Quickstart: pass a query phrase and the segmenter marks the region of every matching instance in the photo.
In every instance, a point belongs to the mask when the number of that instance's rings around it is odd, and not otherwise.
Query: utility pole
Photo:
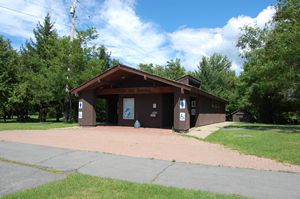
[[[74,5],[75,6],[71,7],[70,14],[74,15],[73,16],[72,21],[72,25],[71,34],[70,41],[73,41],[74,37],[75,29],[76,15],[76,8],[77,0],[74,0]]]
[[[65,111],[63,119],[63,122],[67,122],[68,120],[68,108],[70,108],[69,120],[71,123],[72,119],[72,106],[71,95],[69,89],[68,84],[66,84],[66,92],[65,107]],[[72,25],[70,38],[70,42],[72,42],[74,38],[75,33],[76,15],[76,8],[77,0],[74,0],[74,6],[70,8],[70,13],[72,16]],[[69,73],[71,69],[71,67],[68,67],[67,70]],[[69,77],[70,76],[67,76],[67,80]],[[69,101],[69,105],[68,103]]]

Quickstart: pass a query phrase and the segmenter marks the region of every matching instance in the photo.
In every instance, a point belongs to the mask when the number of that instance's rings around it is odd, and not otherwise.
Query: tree
[[[174,80],[179,78],[185,75],[185,68],[181,66],[180,61],[179,57],[178,59],[177,57],[174,62],[173,60],[167,61],[166,70],[166,74],[167,72],[166,76],[167,78],[172,79]]]
[[[115,65],[120,63],[120,61],[116,59],[111,59],[111,54],[104,45],[97,47],[96,45],[90,46],[86,45],[90,42],[98,37],[97,32],[95,28],[91,28],[84,31],[76,31],[77,33],[76,38],[72,42],[68,42],[65,37],[64,41],[66,43],[64,48],[69,50],[71,56],[63,58],[66,65],[68,62],[70,66],[71,64],[70,70],[68,73],[69,78],[67,80],[69,91],[75,88],[87,80],[92,78],[95,76],[100,74]],[[77,115],[73,115],[72,110],[73,105],[72,101],[77,100],[73,98],[70,92],[68,92],[69,108],[70,112],[69,113],[70,118],[69,119],[71,122],[72,116],[77,119]]]
[[[237,46],[244,50],[241,56],[246,59],[244,66],[244,71],[241,75],[241,81],[239,85],[239,93],[241,99],[244,103],[240,105],[241,109],[250,111],[259,122],[272,123],[285,123],[299,120],[299,114],[300,68],[300,25],[300,5],[298,0],[282,0],[275,6],[276,12],[272,20],[262,29],[258,27],[245,26],[242,30],[245,33],[239,38]]]
[[[9,100],[11,98],[16,82],[15,71],[17,63],[17,55],[16,51],[12,48],[10,40],[4,40],[2,35],[1,37],[0,35],[0,111],[2,108],[4,120],[6,123],[6,115],[8,108],[12,108],[11,104]]]
[[[169,75],[167,73],[167,68],[165,66],[157,65],[154,66],[152,63],[148,64],[144,64],[140,63],[137,67],[141,70],[155,75],[167,78],[169,78]]]
[[[152,63],[148,64],[144,64],[140,63],[137,67],[141,70],[156,75],[167,78],[172,79],[177,79],[185,75],[185,69],[180,63],[180,59],[176,58],[174,62],[173,60],[167,61],[167,66],[155,65],[155,67]]]
[[[34,42],[33,39],[26,43],[27,50],[23,49],[23,54],[29,53],[30,57],[30,63],[24,63],[26,67],[32,69],[27,71],[27,75],[28,79],[27,80],[31,82],[30,90],[32,98],[31,102],[39,111],[39,120],[40,122],[45,120],[45,108],[51,104],[55,94],[53,91],[52,82],[55,81],[56,73],[61,71],[57,71],[53,68],[57,68],[56,66],[58,62],[57,58],[58,54],[57,44],[58,40],[58,36],[54,25],[51,21],[49,13],[46,14],[44,21],[42,25],[39,21],[36,28],[37,29],[33,29],[35,40]]]
[[[224,99],[229,100],[229,105],[226,106],[226,111],[228,119],[231,113],[237,109],[235,94],[236,84],[237,78],[234,71],[230,69],[232,64],[227,57],[217,53],[215,53],[210,57],[203,56],[201,61],[199,62],[198,69],[193,73],[195,77],[196,78],[201,81],[201,89],[219,97]]]
[[[235,82],[236,79],[235,72],[230,69],[232,65],[232,64],[226,56],[225,57],[220,54],[214,53],[211,57],[207,57],[203,56],[201,61],[200,61],[198,66],[198,70],[195,71],[195,77],[201,81],[201,89],[222,98],[228,99],[229,96],[231,92],[231,90],[234,90]]]
[[[140,63],[137,67],[140,69],[138,70],[142,70],[142,71],[154,74],[154,69],[155,71],[153,64],[152,63],[148,64],[144,64]]]

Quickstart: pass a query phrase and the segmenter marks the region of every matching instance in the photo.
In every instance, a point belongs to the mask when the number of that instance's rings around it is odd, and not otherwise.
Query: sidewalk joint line
[[[96,159],[91,161],[81,166],[76,169],[75,170],[76,173],[79,173],[78,170],[89,164],[90,164],[101,159],[102,158],[98,158]]]
[[[75,151],[69,151],[62,153],[51,157],[38,163],[36,163],[36,165],[41,164],[47,161],[60,156],[67,154],[77,152]]]
[[[160,175],[167,169],[175,164],[175,162],[172,162],[171,164],[166,167],[153,178],[150,183],[151,185],[159,176]]]

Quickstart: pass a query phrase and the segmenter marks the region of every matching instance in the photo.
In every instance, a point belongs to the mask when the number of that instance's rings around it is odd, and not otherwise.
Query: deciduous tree
[[[300,5],[298,0],[280,0],[278,4],[275,6],[276,12],[272,20],[263,28],[247,26],[243,27],[244,34],[239,38],[237,46],[244,50],[242,55],[246,60],[244,67],[244,71],[241,75],[241,80],[239,88],[241,101],[245,102],[240,105],[241,109],[250,111],[258,121],[270,123],[284,123],[299,120],[299,113],[300,69]]]

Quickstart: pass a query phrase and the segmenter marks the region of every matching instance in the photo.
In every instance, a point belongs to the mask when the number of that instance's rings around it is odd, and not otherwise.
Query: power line
[[[33,17],[38,18],[43,20],[45,19],[34,15],[33,15],[23,12],[9,8],[5,7],[0,5],[0,7],[5,9],[19,13]],[[58,24],[68,27],[72,27],[69,25],[55,22],[57,24]]]
[[[157,63],[161,63],[162,62],[158,60],[154,57],[148,54],[151,53],[146,51],[134,42],[123,34],[118,30],[105,21],[105,20],[98,16],[98,18],[102,20],[103,22],[109,26],[114,30],[120,34],[121,36],[129,41],[143,51],[144,51],[146,56],[149,56],[157,61],[159,62]],[[94,15],[97,15],[93,12],[88,8],[81,3],[79,2],[84,8]],[[162,63],[161,65],[163,65]]]
[[[24,0],[24,1],[37,6],[44,8],[48,10],[51,10],[58,13],[63,14],[67,16],[68,16],[70,23],[72,23],[71,19],[69,14],[67,14],[64,12],[59,11],[48,7],[44,6],[31,2],[27,0]],[[67,9],[66,6],[65,9]]]
[[[31,2],[27,0],[24,0],[24,1],[37,6],[42,7],[49,10],[55,11],[55,12],[63,14],[68,16],[70,15],[63,12],[57,10],[44,6]]]
[[[113,29],[118,32],[121,36],[129,41],[143,51],[144,51],[146,56],[149,56],[149,53],[151,53],[144,50],[144,49],[139,46],[134,42],[119,31],[115,28],[109,24],[104,20],[100,17],[99,17],[101,20]],[[27,0],[24,0],[24,1],[40,7],[42,7],[49,10],[53,10],[53,11],[67,15],[67,14],[48,7],[44,6],[31,2]],[[109,40],[114,43],[119,47],[123,49],[133,56],[141,60],[143,60],[137,56],[133,55],[134,54],[129,53],[129,50],[127,50],[123,47],[115,42],[110,38],[102,34],[105,37]],[[91,11],[85,6],[78,1],[84,8],[90,12],[95,15],[92,11]],[[160,62],[159,60],[158,60],[154,57],[150,55],[150,58],[151,57],[157,61]],[[71,20],[69,14],[69,20]],[[57,24],[59,24],[58,22]],[[70,27],[69,25],[68,27]],[[70,1],[71,3],[71,0]]]

